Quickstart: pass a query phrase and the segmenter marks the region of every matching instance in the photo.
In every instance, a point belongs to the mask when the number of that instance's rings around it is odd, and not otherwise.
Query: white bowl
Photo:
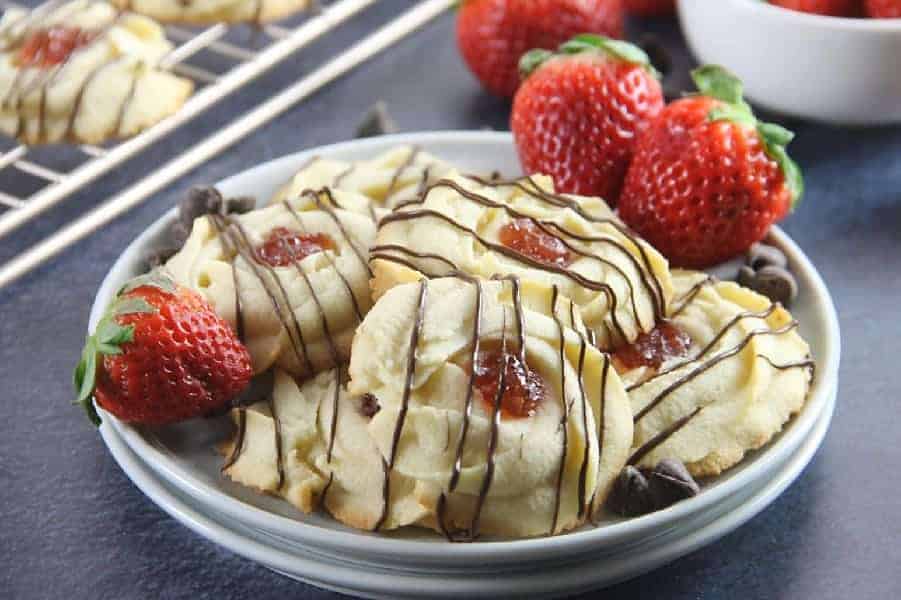
[[[361,532],[344,527],[325,515],[303,516],[287,503],[246,490],[219,475],[220,458],[211,450],[215,441],[223,436],[223,420],[205,420],[154,430],[131,427],[104,413],[104,431],[111,428],[161,478],[209,512],[280,540],[291,546],[360,565],[391,565],[395,568],[465,573],[508,571],[514,566],[523,569],[540,561],[543,566],[590,555],[597,557],[648,541],[698,517],[730,508],[743,495],[771,480],[803,444],[831,401],[836,391],[840,343],[837,319],[832,301],[819,274],[800,249],[782,232],[774,229],[771,240],[785,251],[799,282],[800,294],[793,311],[818,363],[817,376],[805,407],[768,446],[752,454],[739,466],[704,486],[702,494],[641,518],[612,521],[552,538],[449,544],[439,536],[410,529],[388,535]],[[265,199],[313,155],[346,159],[368,157],[400,144],[415,144],[472,172],[487,172],[496,168],[510,176],[520,171],[510,133],[470,132],[436,132],[382,137],[328,146],[278,159],[231,177],[217,185],[226,196],[251,194]],[[165,229],[175,217],[174,209],[153,224],[126,249],[104,280],[92,309],[90,327],[94,327],[110,298],[123,283],[139,272],[144,254],[163,244]]]
[[[789,115],[837,124],[870,125],[901,123],[901,19],[854,19],[822,16],[788,10],[757,0],[678,0],[679,15],[683,31],[693,52],[702,63],[720,64],[730,69],[743,79],[748,98],[762,107]]]

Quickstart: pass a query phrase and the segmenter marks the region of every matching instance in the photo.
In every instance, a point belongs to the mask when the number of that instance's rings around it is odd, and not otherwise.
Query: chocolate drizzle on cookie
[[[390,475],[396,461],[398,444],[402,433],[411,394],[417,359],[416,354],[419,340],[424,320],[428,286],[427,280],[422,280],[419,285],[419,292],[417,306],[411,330],[404,385],[401,406],[395,423],[383,487],[383,510],[373,530],[378,531],[387,519],[390,507]]]
[[[556,532],[559,516],[564,473],[569,444],[568,428],[569,414],[569,405],[566,399],[566,376],[565,337],[563,326],[557,314],[557,305],[559,294],[559,289],[555,284],[552,288],[552,295],[550,312],[558,331],[558,335],[560,378],[561,421],[559,425],[562,437],[562,447],[559,467],[558,467],[553,516],[550,532],[552,535]]]
[[[679,307],[672,310],[668,318],[672,319],[680,315],[697,297],[705,287],[716,284],[718,281],[715,277],[708,275],[695,284],[685,293],[679,299],[675,300],[673,304]]]
[[[777,329],[759,329],[749,332],[737,345],[716,354],[707,361],[700,363],[685,374],[678,378],[657,395],[644,407],[635,414],[634,419],[636,423],[655,408],[672,393],[682,386],[688,383],[725,360],[737,355],[747,347],[754,338],[762,336],[776,336],[788,333],[798,327],[798,321],[792,321]],[[629,464],[635,464],[654,449],[682,429],[700,413],[705,406],[698,406],[691,413],[677,420],[670,426],[656,435],[638,449],[629,460]],[[783,366],[785,368],[808,367],[808,360]]]
[[[221,238],[226,249],[235,256],[232,262],[232,276],[235,289],[236,317],[240,337],[243,341],[243,318],[236,257],[242,257],[269,299],[274,312],[287,334],[296,358],[312,373],[313,367],[303,335],[302,329],[291,306],[290,300],[276,270],[265,262],[260,260],[250,241],[248,234],[239,222],[225,215],[212,214],[208,217]],[[328,441],[327,462],[331,463],[337,433],[341,372],[340,365],[342,361],[324,307],[308,274],[298,260],[288,251],[292,266],[305,283],[317,310],[332,362],[337,368]],[[317,192],[305,191],[314,198],[319,208],[333,219],[345,240],[353,249],[360,263],[368,270],[368,264],[355,247],[352,239],[332,209],[320,200]],[[340,270],[333,256],[325,251],[325,259],[341,281],[351,300],[358,322],[362,321],[363,315],[359,303],[347,278]],[[279,430],[280,423],[274,409],[272,413],[275,422],[280,482],[279,490],[283,482],[283,460]],[[309,232],[301,216],[286,201],[283,206],[303,233]],[[236,440],[243,440],[246,423],[245,407],[239,407]],[[237,443],[223,470],[234,464],[242,452],[243,443]]]
[[[416,198],[397,206],[404,209],[385,216],[378,225],[380,229],[394,223],[428,218],[439,220],[469,236],[488,249],[527,266],[560,275],[587,289],[604,293],[610,306],[610,317],[619,342],[629,338],[620,322],[617,308],[618,300],[611,286],[606,282],[592,280],[568,268],[540,261],[503,245],[486,239],[473,229],[438,211],[426,208],[414,208],[424,204],[431,190],[441,187],[450,188],[461,197],[485,207],[504,211],[511,218],[528,220],[538,229],[557,240],[571,252],[584,258],[600,262],[624,279],[629,290],[632,311],[638,328],[649,328],[654,325],[642,323],[631,278],[619,265],[575,245],[571,241],[611,245],[622,253],[632,265],[651,301],[657,318],[663,318],[663,299],[662,288],[638,239],[613,220],[601,219],[587,215],[579,208],[579,214],[592,221],[612,225],[640,251],[645,263],[644,269],[624,244],[609,236],[585,236],[571,231],[556,223],[539,220],[507,205],[466,189],[453,181],[444,179],[429,186]],[[439,262],[451,268],[452,273],[445,273],[439,276],[445,276],[462,270],[448,259],[431,254],[421,254],[397,244],[375,246],[371,258],[394,262],[421,272],[423,268],[416,259]],[[571,201],[545,193],[535,186],[534,190],[518,182],[504,182],[488,181],[473,177],[480,184],[493,186],[514,185],[532,197],[557,206],[578,206]]]
[[[485,455],[486,470],[481,482],[468,527],[456,530],[451,529],[447,515],[449,500],[448,495],[456,492],[463,466],[463,454],[472,417],[476,378],[475,367],[481,348],[483,293],[482,280],[465,274],[453,273],[451,277],[470,283],[475,291],[470,342],[467,346],[471,365],[460,430],[454,451],[454,460],[446,490],[439,495],[436,508],[436,524],[439,531],[451,542],[473,541],[478,538],[482,511],[493,482],[500,428],[502,399],[508,387],[507,368],[513,351],[522,364],[526,364],[525,347],[526,331],[519,279],[514,276],[498,276],[492,279],[510,285],[513,313],[516,329],[516,347],[512,351],[508,339],[507,308],[503,308],[501,334],[501,365],[498,371],[497,387],[491,400],[489,414],[490,430]],[[558,287],[553,287],[550,302],[552,314],[558,328],[562,417],[560,422],[563,438],[560,466],[556,478],[554,511],[550,531],[557,532],[562,494],[564,470],[568,453],[568,427],[571,405],[567,400],[566,377],[565,332],[558,308],[561,299]],[[425,295],[428,279],[419,281],[420,291],[408,355],[408,366],[401,408],[395,426],[391,452],[385,471],[385,491],[389,488],[390,472],[395,460],[396,444],[402,430],[410,395],[415,368],[415,351],[420,337],[415,332],[421,329],[426,310]],[[580,349],[577,370],[578,386],[583,414],[582,424],[585,447],[579,474],[578,516],[582,519],[594,498],[586,499],[589,459],[592,433],[589,429],[588,412],[589,408],[583,382],[585,359],[589,343],[587,338],[580,333]],[[604,354],[604,370],[602,376],[600,429],[602,431],[609,358]],[[577,329],[575,306],[568,300],[568,326]],[[390,505],[390,492],[383,494],[385,512]],[[375,529],[383,525],[386,518],[384,511]]]
[[[18,138],[26,135],[26,119],[22,111],[26,99],[34,93],[39,93],[36,132],[33,142],[38,143],[52,141],[46,136],[48,122],[47,105],[48,92],[58,80],[77,56],[94,48],[97,44],[104,43],[111,30],[120,23],[125,13],[118,10],[112,20],[97,29],[92,39],[84,45],[74,48],[60,63],[47,67],[23,65],[19,67],[6,93],[0,102],[0,109],[10,109],[16,113],[16,123],[13,136]],[[70,12],[76,12],[90,6],[96,2],[77,3],[49,2],[38,7],[0,30],[0,36],[7,36],[17,27],[17,32],[0,48],[0,52],[6,53],[15,51],[32,35],[44,28],[50,19],[62,25]],[[128,59],[127,55],[109,58],[95,67],[85,76],[76,89],[72,108],[66,116],[66,123],[62,139],[74,139],[77,119],[82,113],[85,95],[90,87],[104,71]],[[134,69],[128,90],[116,110],[116,116],[109,130],[103,137],[115,137],[119,135],[129,109],[134,103],[139,72]]]

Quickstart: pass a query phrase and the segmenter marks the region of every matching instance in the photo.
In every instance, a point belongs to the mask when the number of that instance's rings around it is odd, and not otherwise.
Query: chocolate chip
[[[191,225],[180,221],[173,222],[168,231],[170,242],[177,248],[181,248],[187,240],[191,231]]]
[[[651,495],[656,511],[667,507],[681,500],[697,495],[700,491],[700,487],[690,474],[685,466],[681,461],[674,459],[663,459],[646,475]]]
[[[399,129],[397,124],[389,114],[386,105],[384,101],[378,101],[370,108],[357,128],[355,137],[359,138],[372,137],[386,134],[397,133]]]
[[[769,265],[762,268],[757,271],[754,283],[751,288],[775,302],[779,302],[788,307],[797,296],[798,292],[798,285],[796,279],[788,269],[773,265]]]
[[[230,198],[226,201],[226,209],[228,214],[243,214],[251,211],[256,208],[256,199],[251,196],[241,196]]]
[[[222,196],[214,187],[193,187],[179,205],[179,220],[190,228],[195,219],[207,214],[218,213],[222,205]]]
[[[374,395],[367,393],[361,399],[360,411],[363,416],[367,418],[373,418],[380,410],[380,406],[378,400]]]
[[[623,516],[632,517],[639,516],[651,512],[655,509],[653,498],[650,492],[649,483],[644,474],[638,469],[632,466],[626,466],[615,481],[607,501],[607,505],[610,510]]]
[[[754,269],[746,265],[742,265],[739,269],[737,278],[737,282],[744,287],[753,288],[756,278],[756,273]]]
[[[788,262],[786,255],[778,248],[771,245],[760,243],[756,243],[752,245],[747,254],[747,265],[753,269],[758,270],[767,266],[777,266],[783,268],[787,268]]]
[[[162,265],[178,252],[182,245],[176,246],[178,247],[168,246],[151,252],[146,255],[144,259],[144,271],[148,272]]]

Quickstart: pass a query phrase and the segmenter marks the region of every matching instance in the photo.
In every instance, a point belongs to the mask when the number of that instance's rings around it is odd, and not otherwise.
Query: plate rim
[[[124,441],[152,468],[175,486],[194,497],[203,498],[212,508],[246,524],[338,553],[375,555],[404,561],[439,562],[476,560],[480,562],[509,560],[509,553],[514,552],[519,560],[538,560],[551,553],[570,556],[595,549],[600,545],[611,547],[627,539],[665,530],[694,513],[724,500],[749,483],[767,475],[769,461],[764,457],[777,449],[776,456],[796,450],[816,421],[830,393],[837,385],[840,350],[840,332],[834,303],[819,272],[794,241],[775,225],[769,234],[787,252],[796,272],[803,272],[810,285],[811,300],[825,319],[823,358],[818,357],[818,374],[802,412],[794,417],[776,441],[743,470],[705,493],[649,515],[550,537],[480,542],[473,544],[437,544],[433,541],[414,540],[329,529],[302,520],[276,514],[246,503],[219,490],[193,480],[187,471],[170,460],[134,428],[103,412],[104,419],[112,423]],[[216,187],[226,189],[242,179],[258,177],[263,173],[299,165],[313,156],[384,150],[398,145],[415,144],[426,147],[444,144],[501,144],[512,147],[512,135],[508,132],[462,131],[436,131],[389,135],[320,146],[274,159],[235,174],[217,183]],[[159,234],[174,217],[177,209],[173,207],[156,220],[131,242],[114,263],[102,283],[92,306],[89,330],[93,330],[114,288],[117,277],[127,258],[137,253]]]
[[[434,574],[425,569],[418,572],[399,573],[392,570],[380,571],[375,567],[363,568],[366,572],[362,574],[360,565],[316,555],[306,556],[287,548],[273,546],[245,525],[239,523],[237,530],[222,522],[223,514],[208,515],[192,503],[194,499],[170,488],[164,480],[130,448],[113,427],[103,424],[101,434],[114,459],[139,490],[162,510],[191,531],[229,551],[287,577],[330,590],[376,598],[393,598],[402,592],[407,597],[419,597],[429,589],[424,577],[431,583],[438,581],[467,582],[449,573]],[[583,580],[578,589],[554,590],[538,590],[542,597],[564,593],[578,593],[609,586],[642,575],[712,543],[741,526],[772,504],[804,471],[821,447],[833,419],[836,402],[836,392],[829,395],[826,407],[805,439],[799,451],[786,459],[775,476],[755,489],[734,510],[728,510],[709,521],[700,520],[700,525],[670,541],[666,547],[651,547],[641,554],[645,562],[633,570],[624,569],[614,578],[601,583]],[[377,592],[366,586],[348,587],[342,583],[346,580],[380,582]],[[448,588],[443,595],[448,598],[474,591]],[[320,578],[326,569],[334,570],[337,565],[343,575],[332,574],[324,580]],[[510,576],[500,573],[498,585],[508,589]],[[604,560],[600,558],[579,561],[577,567]],[[544,575],[559,582],[562,578],[552,570]],[[307,565],[307,572],[296,570],[301,563]],[[404,580],[407,587],[403,590],[397,589]],[[562,565],[560,569],[564,570],[573,565]]]

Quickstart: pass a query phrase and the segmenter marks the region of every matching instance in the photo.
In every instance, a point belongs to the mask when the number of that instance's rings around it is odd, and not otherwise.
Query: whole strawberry
[[[544,173],[552,176],[560,192],[601,196],[612,205],[616,204],[625,174],[632,156],[636,136],[664,107],[664,96],[656,74],[643,50],[628,43],[593,35],[580,35],[563,44],[556,53],[537,49],[525,55],[520,63],[524,81],[514,100],[511,118],[511,127],[522,166],[527,173]]]
[[[758,121],[742,97],[742,84],[736,77],[721,67],[707,65],[692,72],[700,93],[671,103],[640,137],[625,182],[619,204],[619,214],[624,221],[650,242],[677,266],[699,268],[710,266],[738,255],[765,236],[771,224],[783,218],[802,196],[803,180],[799,169],[785,151],[794,134],[780,126]]]
[[[864,5],[867,16],[874,18],[901,18],[901,0],[865,0]]]
[[[596,33],[614,37],[622,37],[624,18],[622,0],[463,0],[459,10],[457,25],[457,41],[459,50],[466,63],[487,90],[498,96],[512,98],[519,84],[518,63],[522,55],[532,48],[552,49],[578,33]]]
[[[770,0],[771,4],[779,6],[786,9],[822,15],[840,17],[851,17],[860,16],[861,12],[861,0]]]
[[[674,14],[676,9],[675,4],[675,0],[625,0],[625,10],[629,13],[641,16],[652,17],[669,16]]]
[[[158,270],[133,280],[120,291],[87,341],[74,375],[78,403],[82,404],[95,425],[101,422],[91,400],[92,395],[99,406],[124,421],[150,425],[159,425],[207,415],[223,408],[247,386],[253,373],[249,353],[226,322],[197,293],[176,284]]]

